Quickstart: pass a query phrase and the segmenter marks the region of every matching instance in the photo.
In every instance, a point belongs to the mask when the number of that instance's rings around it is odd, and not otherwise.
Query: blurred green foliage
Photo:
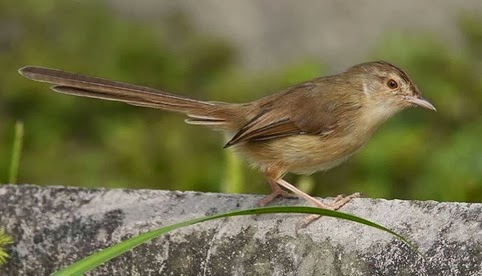
[[[188,190],[264,193],[269,190],[261,174],[251,170],[228,151],[222,149],[222,136],[205,128],[185,125],[181,115],[110,102],[65,96],[49,92],[47,87],[20,77],[16,69],[28,64],[48,66],[149,86],[198,98],[225,101],[249,101],[301,81],[322,75],[326,71],[322,63],[312,59],[266,74],[243,72],[236,68],[237,49],[228,42],[199,32],[181,12],[175,12],[166,18],[134,18],[118,15],[100,1],[5,1],[0,3],[0,180],[6,182],[15,121],[20,120],[25,124],[24,148],[19,173],[19,182],[47,185],[61,185],[173,189]],[[463,15],[459,24],[462,40],[459,45],[448,45],[440,38],[425,34],[391,33],[372,54],[371,59],[385,59],[401,66],[413,77],[424,95],[434,103],[440,112],[432,113],[420,109],[405,111],[384,125],[361,152],[345,164],[327,172],[314,175],[312,179],[301,178],[304,186],[313,194],[326,196],[359,191],[371,197],[426,199],[457,201],[482,201],[482,119],[480,108],[482,101],[482,22],[478,16]],[[289,181],[298,182],[298,176],[288,176]]]

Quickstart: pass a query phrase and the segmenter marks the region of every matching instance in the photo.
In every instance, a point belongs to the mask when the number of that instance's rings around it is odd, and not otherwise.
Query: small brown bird
[[[414,83],[404,71],[389,63],[380,61],[357,64],[341,74],[317,78],[291,87],[285,90],[249,103],[229,103],[209,101],[201,101],[160,91],[155,89],[46,68],[33,66],[24,67],[19,70],[20,74],[30,79],[54,84],[51,89],[56,92],[79,96],[124,102],[133,105],[166,110],[182,113],[188,116],[187,123],[207,126],[214,129],[223,131],[229,139],[225,147],[232,147],[247,159],[249,163],[264,172],[270,185],[272,192],[260,201],[261,207],[278,196],[287,194],[280,186],[284,187],[318,207],[336,210],[358,194],[345,197],[338,196],[332,204],[322,203],[282,179],[286,173],[309,174],[337,166],[360,149],[369,139],[378,127],[397,112],[412,106],[417,106],[436,111],[435,107],[422,97]]]

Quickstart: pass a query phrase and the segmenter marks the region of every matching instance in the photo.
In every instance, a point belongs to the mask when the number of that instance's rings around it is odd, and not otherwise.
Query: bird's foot
[[[278,186],[273,187],[272,185],[272,193],[264,197],[258,202],[258,206],[262,207],[265,206],[273,200],[279,196],[284,197],[294,197],[296,196],[292,194],[286,191],[285,191]]]
[[[273,199],[282,193],[287,193],[278,186],[280,186],[292,192],[296,195],[306,200],[313,205],[320,208],[330,210],[337,210],[353,199],[360,197],[360,193],[355,193],[348,196],[338,195],[332,203],[324,203],[311,196],[304,192],[300,190],[286,181],[282,179],[272,179],[268,178],[271,188],[273,192],[269,195],[262,199],[259,204],[265,204]],[[296,228],[297,233],[299,228],[303,228],[307,226],[312,222],[320,217],[319,215],[308,215],[298,224]]]
[[[360,197],[360,193],[355,193],[348,196],[343,195],[339,195],[335,198],[333,202],[329,203],[323,203],[319,201],[316,201],[320,203],[318,204],[313,204],[316,206],[320,208],[331,210],[338,210],[350,201],[355,198],[359,198]],[[297,229],[301,228],[305,228],[307,226],[311,223],[320,218],[322,216],[313,214],[314,215],[311,215],[305,216],[303,220],[298,224]],[[311,202],[314,203],[316,202]]]

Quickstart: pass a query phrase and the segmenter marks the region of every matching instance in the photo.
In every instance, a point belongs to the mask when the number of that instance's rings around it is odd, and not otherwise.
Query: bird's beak
[[[434,111],[436,111],[436,109],[430,102],[423,98],[414,96],[409,96],[405,98],[405,100],[417,106]]]

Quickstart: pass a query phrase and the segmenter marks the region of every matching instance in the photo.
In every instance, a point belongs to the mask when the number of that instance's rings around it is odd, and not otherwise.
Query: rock
[[[381,224],[403,235],[415,243],[426,256],[425,260],[401,242],[385,232],[352,222],[324,217],[296,233],[296,226],[303,215],[287,214],[236,217],[203,223],[168,233],[121,256],[92,271],[89,275],[465,275],[482,275],[482,203],[441,203],[433,201],[410,201],[361,198],[351,201],[342,210]],[[101,249],[145,231],[189,219],[221,212],[254,207],[261,196],[151,190],[105,189],[92,189],[22,185],[0,185],[0,224],[14,237],[15,243],[10,249],[11,258],[5,266],[0,267],[0,275],[47,275]],[[296,199],[280,199],[274,204],[305,205],[303,201]]]

